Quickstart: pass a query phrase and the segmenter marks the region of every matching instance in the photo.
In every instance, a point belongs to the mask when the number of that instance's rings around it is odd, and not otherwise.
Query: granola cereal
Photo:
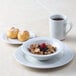
[[[43,55],[51,54],[55,52],[56,52],[56,47],[53,46],[53,45],[45,43],[41,43],[43,44],[31,44],[29,49],[28,47],[28,49],[29,51],[34,54]]]

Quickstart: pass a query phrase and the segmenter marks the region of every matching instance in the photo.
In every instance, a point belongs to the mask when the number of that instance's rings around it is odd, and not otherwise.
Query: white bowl
[[[36,37],[38,38],[34,38],[29,40],[24,43],[23,43],[22,47],[22,51],[23,51],[25,55],[34,57],[35,58],[39,60],[47,60],[57,56],[58,54],[59,56],[59,54],[63,49],[63,43],[60,41],[56,39],[51,39],[44,37]],[[41,43],[48,43],[53,45],[56,46],[56,52],[51,54],[45,55],[41,55],[33,54],[30,52],[29,52],[28,48],[29,48],[31,44],[40,44]]]

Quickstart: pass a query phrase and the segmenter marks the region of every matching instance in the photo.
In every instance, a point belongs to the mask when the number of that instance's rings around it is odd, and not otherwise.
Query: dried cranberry
[[[45,43],[43,43],[39,46],[42,48],[46,48],[47,47]]]
[[[45,52],[45,51],[49,50],[48,49],[45,43],[42,43],[42,44],[38,46],[40,50],[41,51]]]

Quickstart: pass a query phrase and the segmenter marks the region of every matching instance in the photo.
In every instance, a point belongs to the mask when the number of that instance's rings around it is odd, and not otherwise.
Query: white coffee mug
[[[49,26],[50,36],[51,38],[55,38],[60,40],[64,40],[67,34],[72,28],[72,24],[70,23],[65,15],[57,14],[53,14],[55,15],[51,15],[49,19]],[[66,26],[69,25],[69,27],[67,31]]]

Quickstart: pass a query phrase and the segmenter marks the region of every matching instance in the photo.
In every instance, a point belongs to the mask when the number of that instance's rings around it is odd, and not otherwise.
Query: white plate
[[[21,42],[17,39],[11,39],[7,37],[6,33],[3,33],[0,38],[2,38],[0,39],[7,43],[12,44],[23,44],[25,42]],[[34,38],[35,36],[35,34],[33,32],[29,31],[30,35],[30,38]]]
[[[47,61],[38,61],[37,59],[27,56],[22,52],[21,47],[19,47],[16,51],[14,55],[15,59],[21,64],[28,67],[32,68],[43,69],[54,68],[62,66],[68,63],[73,59],[74,55],[72,49],[71,50],[68,46],[64,45],[64,49],[62,55],[60,52],[60,56],[57,57],[49,60]]]

